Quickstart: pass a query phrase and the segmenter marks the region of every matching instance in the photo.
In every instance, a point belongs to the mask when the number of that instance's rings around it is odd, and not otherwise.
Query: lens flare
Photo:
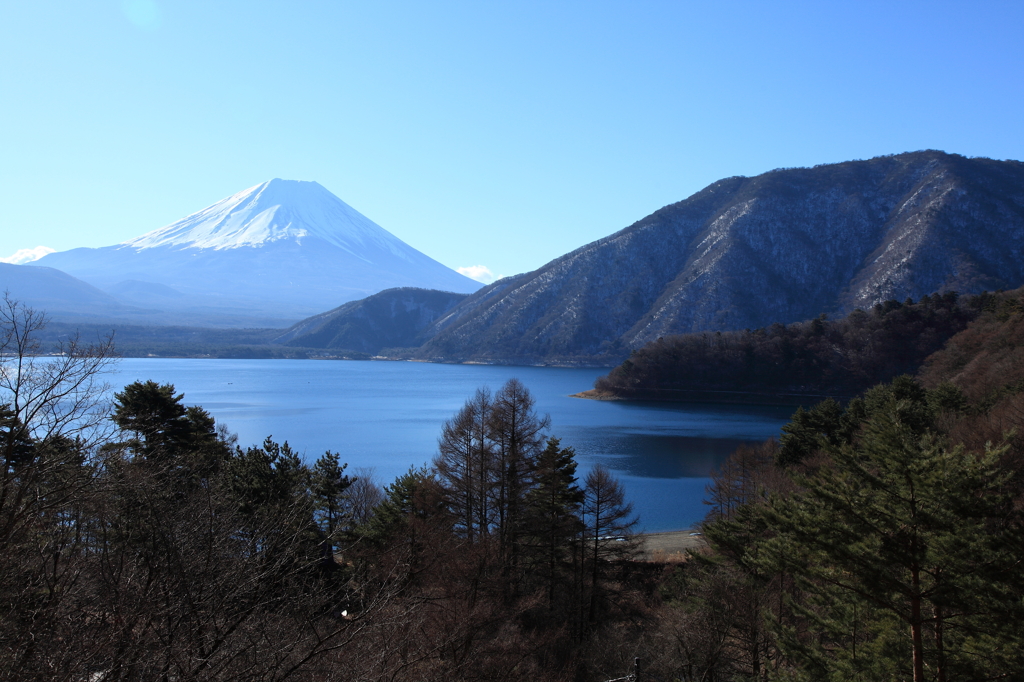
[[[122,10],[128,20],[138,27],[147,30],[154,30],[160,25],[161,17],[161,13],[157,3],[153,0],[121,0],[121,6]]]

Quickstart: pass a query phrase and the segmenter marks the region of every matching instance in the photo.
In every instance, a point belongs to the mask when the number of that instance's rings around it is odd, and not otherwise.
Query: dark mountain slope
[[[928,358],[920,373],[922,383],[929,388],[934,388],[947,381],[957,385],[970,403],[987,408],[1005,396],[1024,394],[1024,288],[982,297],[984,306],[982,314],[969,327],[950,339],[941,351]]]
[[[375,354],[383,348],[417,346],[423,342],[422,331],[438,318],[467,297],[463,294],[413,288],[398,288],[384,291],[361,300],[348,303],[337,308],[299,322],[275,339],[274,343],[283,344],[293,347],[346,350]]]
[[[888,300],[956,290],[966,294],[1024,284],[1024,163],[966,158],[934,150],[810,168],[777,170],[752,178],[722,179],[684,201],[665,207],[622,231],[573,251],[533,272],[496,282],[472,295],[425,332],[431,339],[414,355],[426,359],[528,362],[589,359],[610,362],[661,336],[694,331],[753,328],[814,318],[821,312],[840,314]]]

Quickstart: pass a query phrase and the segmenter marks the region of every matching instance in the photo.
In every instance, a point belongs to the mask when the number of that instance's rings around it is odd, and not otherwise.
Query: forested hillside
[[[841,406],[832,400],[796,412],[780,441],[739,449],[712,479],[706,550],[665,563],[642,556],[622,484],[600,466],[578,481],[572,446],[553,437],[524,385],[513,379],[494,393],[481,388],[439,429],[438,452],[430,466],[410,471],[382,489],[347,474],[340,454],[329,452],[307,464],[287,442],[239,446],[200,406],[187,407],[171,385],[136,381],[108,401],[99,382],[113,348],[66,341],[61,356],[39,356],[33,338],[44,320],[8,301],[0,311],[4,371],[0,373],[0,603],[0,667],[8,679],[369,680],[381,682],[471,680],[606,681],[638,670],[647,679],[873,680],[1013,679],[1024,666],[1024,588],[1018,576],[1024,550],[1024,440],[1014,435],[1024,425],[1023,298],[1016,292],[983,298],[973,322],[930,359],[920,382],[904,375]],[[942,297],[888,309],[909,325],[974,309]]]
[[[950,383],[928,390],[906,375],[875,387],[843,408],[830,400],[795,415],[780,441],[739,450],[719,472],[708,492],[712,508],[703,528],[711,550],[681,567],[662,593],[690,615],[689,632],[702,632],[682,654],[694,679],[923,680],[1016,679],[1024,665],[1024,586],[1018,576],[1024,553],[1024,483],[1018,445],[995,441],[991,447],[960,443],[956,425],[987,412]]]
[[[982,314],[964,330],[949,340],[942,350],[929,358],[919,373],[921,384],[934,390],[950,382],[962,391],[967,409],[947,419],[946,427],[955,439],[977,449],[1005,440],[1011,446],[1010,454],[1024,464],[1024,346],[1024,289],[997,295],[989,299]]]
[[[708,491],[710,512],[703,527],[710,551],[681,566],[661,591],[688,618],[679,633],[703,633],[678,650],[690,679],[936,680],[1016,679],[1024,667],[1024,587],[1019,572],[1024,556],[1024,440],[1018,435],[1024,425],[1024,301],[1018,291],[987,297],[980,315],[927,361],[919,381],[907,375],[873,388],[843,407],[830,399],[796,413],[779,441],[737,451],[716,475]]]
[[[386,290],[363,299],[347,303],[335,309],[309,318],[294,325],[283,333],[274,336],[272,343],[292,347],[311,348],[374,354],[384,349],[416,346],[424,342],[423,332],[428,326],[466,298],[466,294],[414,288],[398,288]]]
[[[852,396],[876,384],[906,373],[915,373],[928,357],[996,300],[991,294],[960,299],[953,291],[942,295],[924,296],[919,302],[889,300],[866,311],[856,310],[846,317],[830,320],[824,315],[809,321],[788,325],[777,324],[754,330],[694,333],[661,338],[633,352],[630,358],[594,383],[598,395],[640,399],[681,400],[693,399],[738,400],[746,393],[795,397],[803,395]]]

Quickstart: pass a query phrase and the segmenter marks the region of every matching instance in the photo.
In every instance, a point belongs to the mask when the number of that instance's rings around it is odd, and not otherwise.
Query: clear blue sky
[[[503,276],[531,270],[576,247],[613,232],[724,177],[930,148],[973,156],[1024,159],[1024,2],[656,2],[652,1],[420,2],[117,0],[31,2],[0,0],[0,258],[39,244],[60,250],[113,244],[162,226],[272,176],[317,181],[396,236],[453,268],[480,264]]]

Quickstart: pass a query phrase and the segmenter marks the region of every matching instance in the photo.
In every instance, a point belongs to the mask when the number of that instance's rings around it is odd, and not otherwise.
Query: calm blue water
[[[703,517],[706,508],[702,501],[710,470],[742,442],[759,442],[778,434],[793,408],[596,401],[569,398],[569,394],[589,389],[603,370],[415,363],[291,360],[123,359],[109,381],[118,389],[138,379],[174,384],[186,404],[199,404],[239,436],[240,445],[260,444],[267,435],[289,443],[312,461],[328,449],[338,452],[350,470],[371,469],[378,484],[386,484],[411,467],[431,462],[442,426],[481,385],[496,391],[508,378],[518,377],[535,397],[539,414],[551,414],[551,434],[577,449],[580,481],[594,463],[604,463],[621,479],[646,531],[688,528]]]

